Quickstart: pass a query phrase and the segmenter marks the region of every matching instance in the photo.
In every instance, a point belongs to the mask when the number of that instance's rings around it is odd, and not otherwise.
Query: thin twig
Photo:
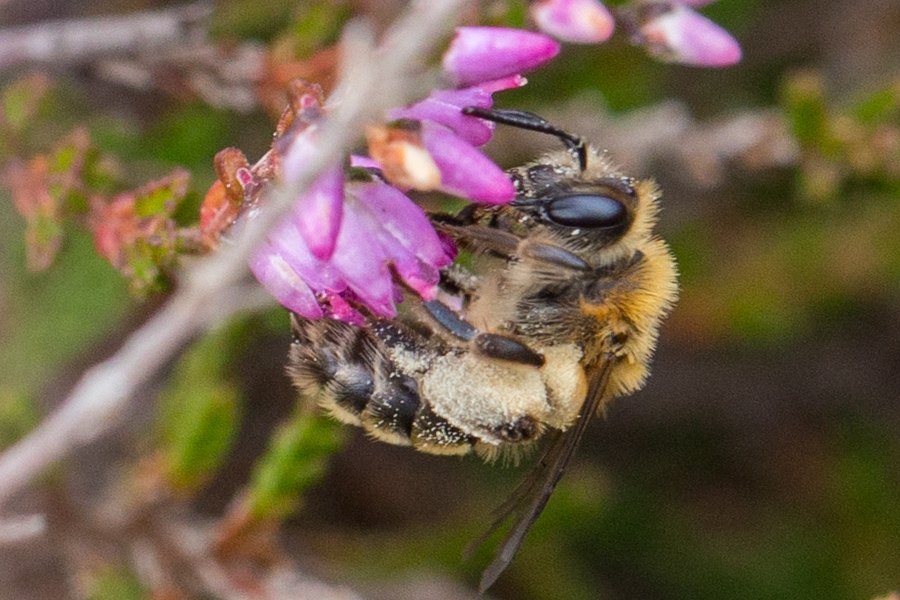
[[[221,315],[227,311],[221,303],[248,272],[247,260],[268,229],[289,210],[294,199],[327,167],[342,156],[355,141],[366,122],[377,119],[391,106],[413,98],[416,69],[461,13],[468,0],[423,0],[413,3],[391,30],[380,47],[371,52],[361,25],[345,30],[345,61],[350,61],[340,87],[343,92],[323,130],[319,152],[304,168],[292,187],[275,190],[265,207],[234,245],[203,261],[185,273],[177,292],[143,327],[135,331],[115,355],[87,371],[58,409],[23,439],[0,455],[0,505],[29,483],[49,465],[66,456],[75,448],[95,440],[112,428],[134,392],[153,377],[189,340],[209,324],[209,314]]]
[[[23,63],[39,63],[57,65],[69,65],[112,55],[125,53],[142,52],[165,46],[182,45],[192,35],[202,34],[197,27],[208,18],[212,11],[212,3],[205,0],[193,4],[157,11],[150,11],[128,15],[52,21],[0,30],[0,69]]]
[[[42,535],[46,532],[47,524],[46,516],[42,514],[32,514],[6,519],[0,520],[0,547],[7,545],[17,544],[22,542]]]
[[[334,585],[321,581],[286,562],[275,564],[251,577],[240,569],[233,569],[216,558],[209,550],[214,547],[214,529],[200,525],[194,520],[183,520],[168,518],[156,521],[153,531],[153,540],[146,540],[141,550],[145,555],[142,560],[151,562],[160,558],[148,556],[163,551],[168,555],[167,560],[177,560],[182,565],[187,566],[193,578],[204,594],[227,600],[286,600],[312,598],[319,600],[361,600],[360,596],[347,587]],[[159,577],[167,576],[166,569],[161,567]]]

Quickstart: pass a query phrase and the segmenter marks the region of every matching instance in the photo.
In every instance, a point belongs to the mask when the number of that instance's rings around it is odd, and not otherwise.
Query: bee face
[[[538,161],[508,171],[517,189],[517,199],[505,206],[470,205],[455,216],[433,215],[434,225],[480,259],[474,273],[455,265],[442,272],[443,302],[411,302],[407,312],[394,321],[373,319],[369,327],[359,328],[335,320],[293,320],[295,338],[288,370],[303,397],[315,399],[339,419],[362,427],[377,439],[435,454],[463,454],[473,450],[489,459],[520,448],[545,435],[552,439],[531,483],[522,487],[519,500],[507,504],[507,513],[520,516],[504,543],[506,558],[498,559],[484,576],[488,586],[506,565],[530,525],[542,509],[591,417],[612,398],[638,390],[645,382],[661,319],[668,313],[677,295],[675,263],[665,243],[653,235],[658,194],[655,184],[622,175],[597,150],[578,149],[553,153]]]

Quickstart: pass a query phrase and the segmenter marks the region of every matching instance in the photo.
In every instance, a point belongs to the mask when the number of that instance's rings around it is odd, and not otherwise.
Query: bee
[[[430,215],[435,227],[481,261],[473,271],[454,264],[442,272],[439,299],[415,303],[395,320],[372,318],[366,328],[328,319],[312,321],[294,316],[288,372],[303,397],[315,400],[341,421],[361,426],[374,438],[434,454],[451,455],[474,452],[489,459],[513,454],[540,438],[547,439],[546,451],[512,497],[498,509],[498,518],[477,545],[510,519],[514,520],[481,582],[482,592],[492,585],[514,556],[528,530],[541,513],[593,417],[613,398],[639,391],[646,379],[661,322],[677,298],[676,264],[665,242],[654,235],[659,193],[655,183],[623,175],[604,154],[529,112],[464,108],[469,115],[557,136],[568,147],[508,172],[518,193],[510,205],[469,205],[456,215]]]

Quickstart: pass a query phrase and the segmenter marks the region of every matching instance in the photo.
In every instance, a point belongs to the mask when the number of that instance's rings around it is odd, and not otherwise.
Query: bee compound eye
[[[579,194],[560,197],[553,200],[546,207],[547,216],[555,223],[563,226],[593,229],[617,227],[624,225],[628,217],[627,209],[623,203],[609,196],[594,194]]]

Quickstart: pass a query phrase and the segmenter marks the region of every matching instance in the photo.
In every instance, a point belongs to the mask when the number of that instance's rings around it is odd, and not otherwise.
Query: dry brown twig
[[[152,51],[162,47],[180,45],[191,39],[198,43],[204,34],[202,25],[212,12],[212,4],[205,0],[193,4],[156,11],[150,11],[128,15],[52,21],[4,29],[0,35],[0,69],[22,64],[71,65],[118,54]]]
[[[143,91],[163,88],[172,93],[198,95],[206,102],[219,108],[248,111],[256,107],[256,87],[265,71],[265,47],[249,41],[226,47],[209,41],[206,30],[213,6],[208,0],[172,8],[115,16],[49,21],[32,25],[0,29],[0,71],[23,65],[56,70],[87,65],[95,76],[117,84]]]
[[[247,298],[241,293],[248,270],[246,261],[267,230],[289,210],[292,202],[327,166],[339,158],[354,143],[366,122],[377,119],[387,108],[411,101],[423,87],[421,60],[451,28],[468,0],[422,0],[412,3],[376,48],[369,28],[359,23],[350,23],[343,37],[344,74],[333,97],[338,99],[322,132],[319,153],[306,165],[293,186],[276,189],[269,198],[266,207],[232,246],[186,270],[173,297],[143,326],[132,334],[114,356],[86,371],[61,405],[29,434],[0,455],[0,506],[35,479],[46,467],[111,430],[134,392],[147,382],[191,339],[208,326],[248,306]]]

